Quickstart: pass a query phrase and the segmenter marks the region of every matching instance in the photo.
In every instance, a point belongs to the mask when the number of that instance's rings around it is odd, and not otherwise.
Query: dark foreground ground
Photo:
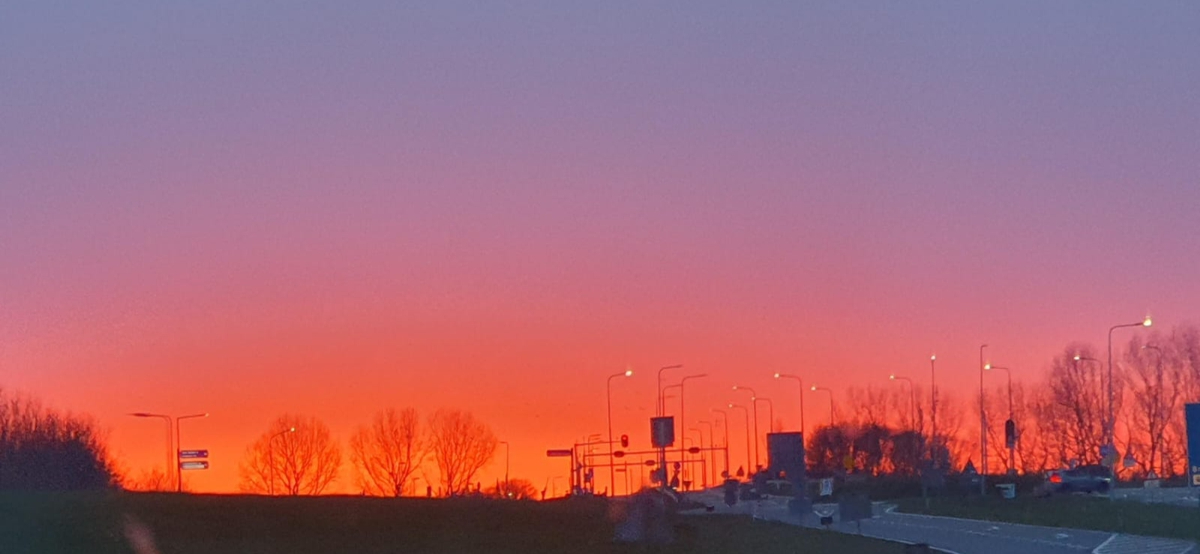
[[[128,517],[150,529],[161,554],[268,553],[307,554],[343,553],[528,554],[546,553],[733,554],[833,553],[900,554],[904,547],[894,543],[752,520],[745,516],[695,516],[678,519],[679,542],[665,547],[613,543],[613,521],[605,501],[514,502],[469,500],[386,499],[351,497],[277,498],[242,496],[115,493],[68,494],[0,495],[0,553],[134,553],[124,533]]]
[[[921,499],[907,499],[899,501],[897,510],[901,512],[1048,526],[1093,530],[1200,541],[1200,508],[1145,503],[1079,495],[1065,495],[1048,498],[1020,497],[1009,500],[997,498],[932,498],[928,510]]]

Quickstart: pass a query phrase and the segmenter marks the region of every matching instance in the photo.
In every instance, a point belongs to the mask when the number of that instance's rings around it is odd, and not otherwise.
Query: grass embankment
[[[922,499],[905,499],[898,502],[897,512],[915,513],[1046,526],[1085,529],[1141,535],[1177,538],[1200,541],[1200,510],[1195,508],[1112,500],[1100,497],[1064,496],[1046,498],[1020,497],[1010,500],[995,498],[982,499],[975,497],[931,499],[930,508],[926,509]]]
[[[0,552],[50,554],[84,552],[100,554],[132,554],[122,531],[127,514],[144,523],[153,533],[161,554],[202,554],[225,553],[266,554],[348,553],[515,554],[563,553],[578,554],[766,554],[825,553],[900,554],[901,545],[863,538],[751,520],[743,516],[686,516],[679,521],[680,540],[669,546],[616,544],[605,501],[513,502],[466,500],[385,499],[353,497],[278,498],[214,495],[98,494],[0,495]]]

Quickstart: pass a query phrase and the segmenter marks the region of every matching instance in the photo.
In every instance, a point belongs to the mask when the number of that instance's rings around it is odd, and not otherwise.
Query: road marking
[[[1174,539],[1130,535],[1114,534],[1106,541],[1093,550],[1093,554],[1184,554],[1192,550],[1196,544],[1190,542]]]
[[[859,536],[864,536],[870,538],[909,545],[919,544],[918,543],[909,541],[891,538],[865,533],[859,533]],[[931,550],[942,552],[946,554],[959,554],[961,553],[942,547],[937,547],[930,544],[929,546]]]

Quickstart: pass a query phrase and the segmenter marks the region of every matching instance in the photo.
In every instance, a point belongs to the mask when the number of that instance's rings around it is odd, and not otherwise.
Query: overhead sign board
[[[673,445],[675,437],[674,417],[670,416],[656,417],[651,418],[651,432],[652,446],[655,448],[667,448]]]
[[[549,457],[568,457],[572,456],[572,451],[569,449],[551,449],[546,451],[546,455]]]
[[[183,459],[205,458],[209,457],[209,450],[183,450],[179,452],[179,457]]]
[[[1189,478],[1190,486],[1200,487],[1200,403],[1193,403],[1185,405],[1185,415],[1187,439]]]
[[[186,462],[180,462],[180,469],[185,470],[204,470],[209,468],[209,461],[188,461]]]

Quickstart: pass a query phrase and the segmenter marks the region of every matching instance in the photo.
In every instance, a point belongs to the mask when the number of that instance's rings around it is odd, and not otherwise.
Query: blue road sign
[[[1187,438],[1188,461],[1189,471],[1189,484],[1192,486],[1200,486],[1200,403],[1193,403],[1185,405],[1185,415]]]
[[[182,450],[179,454],[180,459],[203,458],[208,458],[209,456],[208,450]]]

